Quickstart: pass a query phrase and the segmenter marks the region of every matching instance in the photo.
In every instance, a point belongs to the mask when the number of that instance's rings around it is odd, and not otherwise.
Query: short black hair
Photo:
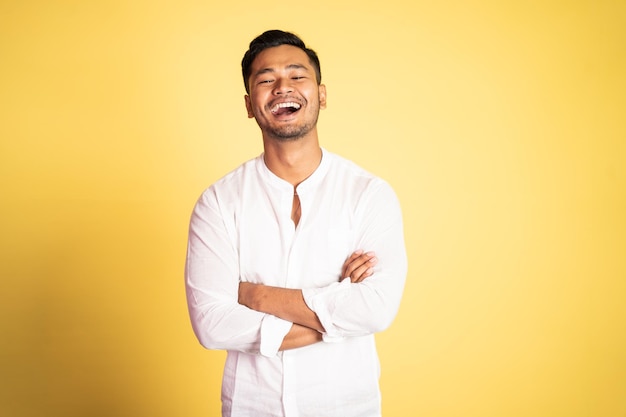
[[[242,60],[242,73],[244,81],[244,85],[247,93],[249,93],[249,78],[251,74],[252,63],[259,53],[266,49],[283,45],[289,45],[297,47],[304,51],[307,55],[316,73],[316,78],[318,85],[321,83],[321,71],[319,59],[315,51],[307,47],[303,41],[296,35],[292,33],[279,30],[268,30],[252,40]]]

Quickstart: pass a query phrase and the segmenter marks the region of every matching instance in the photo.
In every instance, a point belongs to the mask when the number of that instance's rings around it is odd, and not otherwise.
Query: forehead
[[[257,72],[262,71],[267,69],[278,70],[294,66],[300,66],[310,70],[312,66],[306,53],[300,48],[290,45],[282,45],[274,47],[268,48],[257,55],[252,64],[252,68],[251,75],[254,76]]]

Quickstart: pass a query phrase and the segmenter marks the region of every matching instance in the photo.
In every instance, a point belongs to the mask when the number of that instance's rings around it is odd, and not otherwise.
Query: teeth
[[[280,109],[280,108],[284,108],[291,107],[296,109],[296,110],[300,109],[301,105],[299,103],[293,102],[286,102],[282,103],[278,103],[274,106],[272,107],[271,111],[274,113]]]

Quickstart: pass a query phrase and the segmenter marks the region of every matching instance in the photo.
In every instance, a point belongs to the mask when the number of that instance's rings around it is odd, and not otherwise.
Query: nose
[[[282,78],[276,80],[275,84],[274,93],[276,95],[287,94],[293,92],[293,88],[291,85],[290,80]]]

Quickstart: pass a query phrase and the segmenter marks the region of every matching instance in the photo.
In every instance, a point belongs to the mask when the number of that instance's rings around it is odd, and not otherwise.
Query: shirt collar
[[[323,148],[321,148],[322,156],[320,163],[316,169],[311,175],[298,185],[297,189],[298,195],[303,195],[308,193],[315,189],[325,176],[329,169],[332,159],[332,154],[327,151]],[[293,186],[288,182],[279,177],[270,170],[265,163],[263,153],[257,159],[257,169],[265,181],[282,191],[292,193],[293,191]]]

